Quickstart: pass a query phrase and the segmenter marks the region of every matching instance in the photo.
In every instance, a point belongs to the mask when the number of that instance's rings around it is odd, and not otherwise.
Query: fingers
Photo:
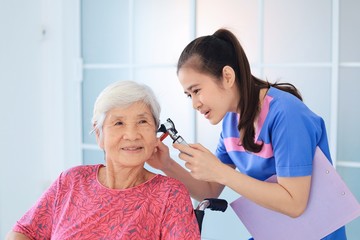
[[[173,147],[180,151],[179,156],[182,160],[188,161],[192,159],[189,158],[194,156],[194,150],[190,147],[185,145],[177,144],[178,145],[181,147],[175,146],[177,147]]]
[[[195,144],[192,144],[188,145],[175,143],[174,142],[173,147],[181,152],[189,153],[193,150],[191,149],[198,149],[195,146]]]
[[[191,164],[189,162],[185,162],[184,166],[191,171]]]

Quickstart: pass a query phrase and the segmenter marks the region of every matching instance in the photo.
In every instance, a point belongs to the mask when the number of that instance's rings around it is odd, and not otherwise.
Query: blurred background
[[[0,0],[0,131],[1,135],[0,154],[0,239],[2,239],[15,223],[64,169],[81,164],[102,163],[103,155],[96,145],[94,136],[89,134],[91,128],[90,119],[95,98],[106,85],[116,80],[133,80],[150,85],[156,93],[162,106],[161,120],[172,119],[181,135],[189,142],[200,142],[214,152],[221,126],[212,126],[194,112],[177,79],[175,66],[182,49],[196,36],[209,35],[221,27],[227,28],[236,34],[247,53],[254,75],[272,81],[284,81],[294,83],[301,90],[305,103],[315,112],[323,117],[326,123],[333,161],[337,169],[356,197],[360,201],[360,158],[358,152],[360,145],[360,109],[357,105],[360,86],[360,1],[356,0],[117,0],[97,1],[93,0]],[[207,212],[203,224],[203,239],[247,239],[250,235],[232,210],[228,208],[225,213]],[[356,240],[360,235],[360,218],[347,225],[348,240]],[[231,202],[240,196],[226,188],[221,197]],[[175,159],[178,153],[173,150],[172,154]]]

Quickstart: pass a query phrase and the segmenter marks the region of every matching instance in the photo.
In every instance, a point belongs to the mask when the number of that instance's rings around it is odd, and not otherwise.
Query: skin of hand
[[[5,239],[8,240],[30,240],[30,238],[29,238],[23,234],[11,231],[12,232],[9,232]]]
[[[189,144],[189,146],[174,143],[172,146],[180,151],[179,158],[185,161],[185,167],[190,170],[191,174],[195,179],[210,182],[220,182],[222,178],[222,168],[230,168],[228,165],[224,164],[211,152],[206,148],[200,144]]]
[[[174,159],[171,159],[169,150],[168,146],[158,139],[157,146],[155,149],[155,150],[151,157],[147,160],[147,164],[154,168],[162,171],[166,171],[166,169],[170,168],[170,165],[173,160]]]

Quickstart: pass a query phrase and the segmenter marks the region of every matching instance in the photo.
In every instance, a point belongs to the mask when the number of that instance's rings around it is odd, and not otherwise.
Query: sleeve
[[[234,164],[233,160],[230,157],[226,149],[224,139],[228,137],[232,137],[239,138],[239,134],[237,129],[238,121],[238,115],[233,113],[227,113],[222,121],[222,129],[215,154],[224,164]]]
[[[166,207],[162,224],[161,235],[161,239],[172,240],[200,240],[200,235],[199,226],[197,222],[196,218],[192,204],[189,193],[183,184],[180,183],[169,192],[169,196],[167,200]]]
[[[31,239],[50,239],[52,230],[53,215],[55,207],[55,199],[57,191],[59,184],[59,177],[42,195],[38,200],[16,223],[12,230],[16,232],[22,233]]]
[[[289,103],[276,106],[280,109],[276,114],[273,125],[271,134],[274,156],[276,164],[277,176],[287,177],[306,176],[311,175],[312,171],[312,162],[315,150],[316,147],[322,134],[321,123],[322,119],[309,110],[303,103]]]
[[[225,146],[223,137],[223,133],[221,133],[220,136],[219,140],[215,154],[220,160],[222,163],[227,164],[234,164],[234,163],[231,158],[230,158],[228,154]]]

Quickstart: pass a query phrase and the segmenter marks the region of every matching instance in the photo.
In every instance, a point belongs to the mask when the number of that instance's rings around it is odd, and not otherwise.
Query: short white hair
[[[124,108],[134,103],[139,102],[143,102],[149,107],[155,121],[157,129],[160,124],[160,115],[161,109],[157,99],[153,91],[149,86],[132,81],[118,81],[113,83],[108,86],[100,93],[95,102],[93,112],[92,122],[93,128],[92,132],[96,130],[99,131],[100,138],[102,138],[102,129],[103,125],[107,112],[114,108],[121,107],[119,108]]]

